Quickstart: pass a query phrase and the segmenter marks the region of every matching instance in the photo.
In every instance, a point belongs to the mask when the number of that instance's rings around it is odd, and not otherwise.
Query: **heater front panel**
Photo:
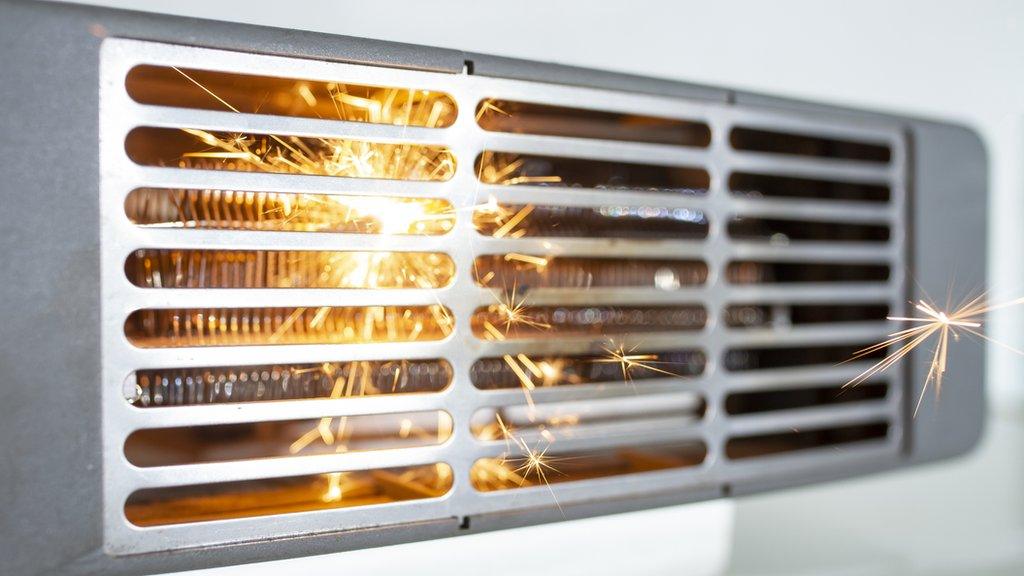
[[[884,316],[901,313],[906,297],[906,146],[901,124],[499,78],[365,66],[111,38],[101,44],[100,171],[104,543],[107,554],[125,555],[365,529],[387,531],[452,517],[464,525],[478,518],[644,496],[755,487],[895,465],[902,456],[908,397],[902,372],[894,370],[845,392],[840,387],[874,363],[871,358],[842,363],[891,331]]]

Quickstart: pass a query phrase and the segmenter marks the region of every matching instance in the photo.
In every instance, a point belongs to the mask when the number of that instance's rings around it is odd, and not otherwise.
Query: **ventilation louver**
[[[894,371],[846,393],[839,388],[871,361],[841,363],[888,332],[884,316],[900,311],[904,297],[904,141],[897,128],[661,97],[483,77],[340,64],[112,39],[103,47],[101,106],[105,534],[109,553],[137,553],[492,514],[702,488],[724,489],[753,475],[767,482],[893,458],[900,450],[904,420],[902,376]]]

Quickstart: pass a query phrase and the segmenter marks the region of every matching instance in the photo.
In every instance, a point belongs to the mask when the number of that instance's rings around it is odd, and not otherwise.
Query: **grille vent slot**
[[[905,143],[896,124],[853,125],[839,118],[808,119],[777,111],[530,82],[312,61],[111,39],[104,43],[101,109],[105,533],[108,553],[137,553],[359,529],[383,530],[409,524],[808,475],[894,458],[901,451],[903,416],[903,376],[894,372],[851,391],[841,387],[872,359],[841,363],[889,331],[884,317],[903,308]]]

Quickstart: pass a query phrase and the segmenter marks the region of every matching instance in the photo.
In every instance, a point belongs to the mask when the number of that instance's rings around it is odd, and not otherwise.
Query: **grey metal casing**
[[[0,508],[0,568],[5,573],[141,573],[256,561],[426,539],[562,519],[555,508],[469,518],[467,529],[461,517],[379,530],[367,530],[175,552],[113,558],[103,553],[100,395],[99,159],[94,147],[98,134],[99,50],[103,37],[133,38],[277,55],[461,73],[467,60],[476,75],[527,79],[651,93],[688,99],[870,119],[881,116],[704,87],[444,50],[286,30],[42,3],[0,2],[0,47],[4,56],[0,109],[4,115],[0,147],[4,160],[0,187],[5,208],[0,229],[7,280],[0,289],[4,304],[0,330],[0,372],[4,397],[0,429],[0,482],[4,488]],[[904,126],[909,148],[911,219],[929,226],[911,226],[913,276],[921,286],[946,286],[952,265],[965,277],[984,278],[987,162],[979,137],[966,128],[931,121],[883,116]],[[941,404],[928,399],[906,433],[906,452],[900,462],[880,464],[879,469],[950,457],[968,451],[980,437],[983,420],[983,348],[959,345],[954,351]],[[564,507],[565,517],[572,518],[721,497],[725,486],[705,489]],[[727,487],[735,494],[862,474],[873,469],[859,468],[777,483],[752,478]],[[921,358],[908,363],[912,388],[923,380]]]

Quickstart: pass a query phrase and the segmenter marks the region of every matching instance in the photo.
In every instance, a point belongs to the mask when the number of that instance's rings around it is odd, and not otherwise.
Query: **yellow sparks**
[[[552,465],[553,459],[546,455],[552,444],[549,441],[542,451],[539,448],[540,442],[535,448],[530,448],[522,438],[514,437],[513,439],[520,448],[522,453],[522,462],[514,471],[525,479],[534,476],[550,488],[550,484],[547,477],[548,472],[558,473],[559,471]]]
[[[492,237],[500,239],[507,235],[510,232],[526,218],[534,209],[534,204],[527,204],[522,208],[513,216],[504,223],[492,233]]]
[[[509,116],[509,113],[503,110],[496,105],[492,99],[485,99],[480,105],[476,113],[475,118],[478,122],[487,112],[491,111],[505,116]]]
[[[446,180],[454,174],[455,163],[450,151],[442,147],[428,147],[399,143],[381,143],[335,138],[306,138],[272,135],[252,137],[241,134],[225,135],[198,129],[183,130],[214,150],[186,151],[182,160],[236,160],[243,165],[233,169],[371,178],[388,178],[408,180]],[[424,119],[424,127],[438,127],[444,110],[425,96],[414,106],[415,95],[413,91],[393,89],[382,90],[367,99],[346,93],[343,86],[334,85],[327,91],[337,110],[339,120],[409,125]],[[173,68],[184,78],[201,89],[232,112],[241,113],[237,108],[182,70]],[[315,110],[317,99],[308,85],[299,83],[295,90],[309,108]],[[408,95],[405,106],[394,106],[399,91]],[[192,167],[187,162],[181,167]]]
[[[195,145],[181,153],[179,167],[404,180],[436,181],[449,179],[456,171],[455,158],[447,148],[343,139],[233,133],[186,128]],[[292,226],[294,230],[325,231],[354,228],[384,235],[411,234],[443,234],[455,228],[455,212],[449,202],[360,196],[247,193],[221,197],[209,192],[210,199],[181,196],[175,204],[182,226],[245,226],[250,220],[254,229]],[[334,109],[338,120],[433,127],[449,124],[454,112],[424,93],[394,89],[356,95],[341,84],[329,84],[327,90],[299,82],[294,87],[295,102],[324,118]],[[381,252],[358,257],[311,262],[301,277],[317,277],[323,287],[352,288],[410,287],[435,288],[446,286],[454,272],[437,262],[396,253]],[[272,333],[269,341],[276,343],[292,330],[311,329],[344,332],[346,340],[417,339],[432,316],[445,335],[452,332],[455,323],[447,308],[438,305],[416,315],[409,309],[384,315],[384,308],[366,313],[360,322],[337,323],[329,307],[296,308]],[[557,436],[542,426],[536,446],[532,446],[496,415],[498,432],[506,444],[506,453],[487,470],[491,479],[523,485],[541,482],[550,489],[549,475],[558,472],[548,452]],[[495,292],[494,317],[482,324],[489,338],[503,340],[518,328],[548,329],[550,325],[531,315],[525,298],[514,283],[510,291]],[[287,448],[291,454],[328,450],[338,453],[348,451],[357,421],[341,415],[318,418]],[[530,393],[538,386],[554,386],[566,380],[564,359],[535,360],[524,354],[507,354],[503,359],[519,380],[529,408],[535,408]],[[559,183],[559,176],[532,174],[523,157],[483,155],[478,179],[485,184],[508,185]],[[494,220],[493,238],[519,238],[527,233],[523,225],[535,209],[532,204],[508,208],[491,196],[486,204],[473,207],[474,213]],[[352,362],[344,373],[325,363],[324,374],[333,378],[332,400],[378,393],[369,362]],[[322,500],[335,503],[356,493],[356,474],[335,472],[326,474]],[[430,437],[440,442],[451,434],[452,420],[439,420],[436,431],[421,429],[413,419],[403,418],[390,434],[403,439]],[[657,356],[630,354],[619,349],[624,376],[634,369],[648,368]],[[544,273],[550,258],[513,252],[505,255],[505,261],[522,263]],[[180,69],[178,73],[233,113],[242,111]],[[437,467],[433,479],[406,478],[410,481],[440,484],[451,475],[451,468]],[[490,101],[484,101],[476,113],[508,114]],[[403,370],[400,366],[385,385],[396,389]],[[294,279],[282,276],[281,287],[289,287]],[[565,417],[557,422],[576,423],[575,417]]]
[[[523,174],[525,159],[512,155],[501,153],[496,154],[486,150],[481,156],[478,171],[478,179],[484,184],[511,185],[556,183],[562,182],[561,177],[556,175],[531,176]]]
[[[526,402],[532,412],[535,408],[531,393],[535,386],[530,376],[519,364],[516,359],[510,355],[504,355],[503,359],[517,377],[519,379]]]
[[[550,431],[542,428],[540,432],[541,437],[533,447],[522,437],[515,434],[511,426],[506,424],[497,411],[492,423],[484,427],[479,434],[482,439],[493,440],[501,440],[505,442],[506,450],[500,457],[484,459],[477,462],[476,475],[475,480],[483,484],[495,484],[500,487],[511,485],[524,488],[533,478],[547,487],[558,506],[557,499],[550,485],[549,475],[561,473],[553,464],[561,459],[547,455],[556,438]],[[547,443],[541,448],[542,441]]]
[[[493,339],[499,341],[503,341],[506,339],[504,334],[496,327],[490,322],[484,319],[483,325],[489,336]]]
[[[531,316],[526,297],[518,295],[517,284],[513,284],[512,289],[506,293],[504,297],[496,296],[497,304],[491,307],[500,317],[505,329],[502,335],[506,336],[516,328],[520,326],[543,330],[550,328],[550,324],[540,321]]]
[[[679,378],[680,375],[657,367],[655,364],[664,363],[658,361],[659,356],[655,354],[633,354],[640,346],[636,345],[627,350],[622,344],[616,347],[603,347],[606,356],[592,360],[597,363],[612,363],[620,365],[624,381],[628,383],[633,381],[633,370],[645,370]]]
[[[515,261],[522,262],[535,267],[538,271],[542,271],[549,263],[550,259],[548,258],[541,257],[518,253],[508,253],[503,256],[505,261]]]
[[[1024,297],[999,304],[989,305],[983,294],[948,312],[944,311],[922,299],[913,304],[913,308],[924,315],[908,317],[886,317],[891,321],[913,323],[912,327],[892,333],[883,341],[855,352],[850,361],[861,359],[886,350],[891,346],[900,345],[896,349],[846,383],[843,388],[856,386],[893,366],[917,348],[936,336],[936,342],[929,364],[929,368],[914,413],[915,417],[929,387],[934,384],[937,397],[941,395],[943,380],[947,368],[950,339],[958,341],[961,333],[972,335],[1020,354],[1024,352],[992,339],[980,332],[984,315],[988,312],[1024,303]]]

